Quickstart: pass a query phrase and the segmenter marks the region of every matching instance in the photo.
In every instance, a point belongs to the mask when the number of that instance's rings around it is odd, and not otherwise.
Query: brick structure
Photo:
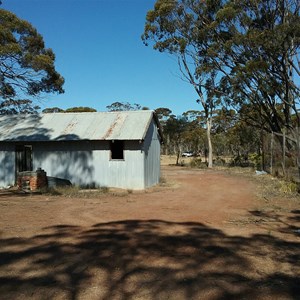
[[[34,191],[47,187],[47,175],[45,171],[39,168],[35,171],[28,171],[20,172],[18,173],[17,182],[18,189],[23,190],[30,191]]]

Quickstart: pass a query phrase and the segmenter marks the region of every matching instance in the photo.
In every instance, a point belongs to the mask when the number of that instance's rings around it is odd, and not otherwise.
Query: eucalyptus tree
[[[55,61],[55,56],[52,50],[46,48],[42,37],[32,25],[28,22],[19,18],[14,14],[4,9],[0,9],[0,35],[1,39],[0,46],[0,113],[34,112],[37,107],[33,105],[33,100],[47,93],[63,93],[64,78],[56,71],[54,63]]]
[[[225,100],[242,108],[246,105],[257,112],[260,116],[256,125],[260,125],[262,118],[265,130],[276,132],[282,132],[283,128],[288,128],[292,126],[291,115],[296,115],[299,128],[300,123],[299,106],[299,93],[300,67],[299,63],[300,19],[299,14],[300,2],[296,0],[256,0],[250,1],[244,0],[234,1],[228,1],[218,13],[217,18],[219,24],[226,32],[225,40],[216,36],[216,42],[211,52],[216,54],[212,58],[214,66],[224,75],[222,80],[223,96],[226,95]],[[254,118],[252,124],[256,123]]]
[[[64,111],[66,113],[71,113],[75,112],[79,113],[84,112],[97,112],[97,110],[93,108],[89,107],[85,107],[79,106],[81,107],[73,107],[69,108]]]
[[[161,123],[161,124],[165,123],[166,120],[171,116],[172,112],[173,111],[168,108],[162,107],[160,107],[155,109],[155,112],[158,118]]]
[[[142,110],[144,109],[141,105],[136,103],[132,104],[128,102],[121,102],[117,101],[107,106],[106,107],[108,111],[127,111],[138,110]]]
[[[154,49],[177,56],[180,70],[184,77],[194,88],[203,107],[205,113],[207,133],[211,158],[210,134],[213,113],[220,103],[220,98],[225,105],[233,105],[238,109],[247,106],[259,114],[258,125],[263,124],[265,130],[281,133],[286,128],[292,129],[292,115],[296,119],[297,127],[300,128],[299,99],[300,64],[299,59],[300,23],[299,12],[300,2],[296,0],[212,0],[208,1],[192,0],[158,0],[153,9],[147,13],[144,33],[142,37],[145,43],[152,41]]]
[[[187,129],[184,135],[185,144],[187,145],[187,150],[191,150],[194,154],[207,153],[207,143],[206,132],[204,128],[206,123],[205,114],[203,111],[194,110],[185,111],[182,115],[186,118],[188,122]]]
[[[215,65],[227,76],[223,77],[222,87],[228,101],[242,109],[242,114],[254,125],[268,132],[274,132],[277,139],[284,149],[287,145],[287,154],[296,144],[297,160],[300,175],[300,123],[299,102],[300,90],[299,86],[300,78],[300,63],[299,59],[300,35],[300,2],[296,0],[255,0],[251,1],[243,0],[236,1],[232,0],[227,2],[219,12],[218,17],[219,23],[226,28],[227,34],[226,41],[219,40],[214,49],[219,60],[215,60]],[[287,137],[286,144],[283,136]]]
[[[195,91],[198,98],[197,102],[201,104],[205,113],[207,136],[209,151],[209,159],[208,166],[212,168],[212,147],[210,134],[212,125],[212,113],[218,104],[219,96],[215,91],[218,84],[219,79],[215,70],[208,65],[206,56],[202,55],[210,46],[214,42],[213,38],[215,29],[215,22],[217,13],[222,6],[222,1],[201,1],[183,0],[179,1],[173,0],[158,0],[155,4],[154,9],[148,12],[146,18],[146,22],[142,39],[147,46],[149,42],[153,43],[153,48],[161,52],[166,52],[177,57],[180,70],[184,80],[191,84]]]
[[[184,139],[184,135],[187,129],[188,123],[187,118],[183,116],[177,116],[171,115],[167,120],[164,126],[164,134],[166,134],[169,138],[169,146],[173,146],[173,151],[175,152],[176,156],[176,165],[180,164],[179,163],[179,158],[182,151],[183,143]]]
[[[64,112],[64,110],[58,107],[53,107],[49,108],[46,108],[42,110],[42,113],[60,113]]]

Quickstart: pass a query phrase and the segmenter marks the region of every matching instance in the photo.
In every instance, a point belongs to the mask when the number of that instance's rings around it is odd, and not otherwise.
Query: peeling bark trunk
[[[211,134],[212,120],[209,116],[206,121],[207,132],[208,150],[208,168],[212,168],[213,166],[213,152],[211,138]]]
[[[179,162],[180,152],[177,152],[176,161],[176,165],[179,165]]]

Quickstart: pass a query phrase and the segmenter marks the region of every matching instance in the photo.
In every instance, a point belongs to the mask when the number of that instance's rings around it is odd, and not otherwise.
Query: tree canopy
[[[32,112],[36,108],[32,104],[35,98],[42,96],[45,93],[63,93],[64,78],[56,71],[54,63],[55,61],[55,55],[51,49],[46,48],[42,37],[32,25],[28,22],[19,18],[14,14],[4,9],[0,9],[0,113]]]
[[[213,126],[212,121],[213,113],[221,104],[244,110],[244,114],[240,114],[246,117],[247,108],[257,113],[258,126],[264,125],[264,129],[270,132],[281,132],[286,128],[292,129],[292,118],[297,120],[298,127],[300,127],[299,105],[299,97],[300,63],[299,59],[300,33],[300,20],[299,16],[300,4],[298,0],[211,0],[207,1],[195,0],[157,0],[153,9],[147,13],[144,33],[142,37],[145,44],[152,43],[154,49],[162,52],[166,52],[176,56],[184,79],[190,83],[199,97],[198,102],[202,105],[206,120],[208,143],[210,142],[210,132]]]
[[[89,107],[85,107],[79,106],[81,107],[73,107],[65,109],[65,110],[58,107],[47,108],[42,111],[44,113],[71,113],[75,112],[79,113],[84,112],[97,112],[97,110],[93,108]]]
[[[143,107],[139,104],[136,103],[132,104],[128,102],[117,102],[119,101],[115,102],[110,105],[106,106],[107,110],[110,111],[124,111],[141,110],[147,110],[150,108],[146,107]]]
[[[158,0],[155,4],[154,9],[147,13],[144,33],[141,37],[147,46],[149,42],[153,42],[153,48],[161,52],[166,52],[176,56],[178,60],[180,70],[183,76],[183,79],[189,82],[198,96],[198,102],[202,105],[205,115],[206,120],[207,136],[209,148],[209,167],[212,167],[212,147],[210,134],[212,125],[212,112],[218,103],[219,99],[214,95],[216,76],[217,73],[206,65],[206,59],[202,54],[213,42],[211,35],[218,10],[221,4],[220,1],[195,1],[185,0],[179,1],[171,0]]]
[[[71,112],[96,112],[97,110],[93,108],[89,107],[85,107],[79,106],[81,107],[74,107],[66,109],[64,112],[68,113]]]

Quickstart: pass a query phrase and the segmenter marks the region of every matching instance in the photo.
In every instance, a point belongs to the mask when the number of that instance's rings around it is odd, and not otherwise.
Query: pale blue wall
[[[14,185],[15,181],[15,154],[14,149],[15,151],[15,145],[13,144],[0,142],[0,187],[6,187],[9,185]]]
[[[33,145],[33,166],[34,170],[40,167],[46,171],[48,176],[58,177],[70,180],[72,184],[83,186],[88,185],[94,185],[98,187],[113,187],[133,189],[144,189],[144,181],[143,154],[137,141],[125,141],[124,148],[124,160],[111,160],[110,157],[109,141],[76,141],[74,142],[54,142],[40,143],[37,145]]]
[[[160,179],[160,144],[158,130],[155,122],[152,120],[144,142],[143,149],[143,150],[145,154],[145,187],[149,187],[158,184]]]

